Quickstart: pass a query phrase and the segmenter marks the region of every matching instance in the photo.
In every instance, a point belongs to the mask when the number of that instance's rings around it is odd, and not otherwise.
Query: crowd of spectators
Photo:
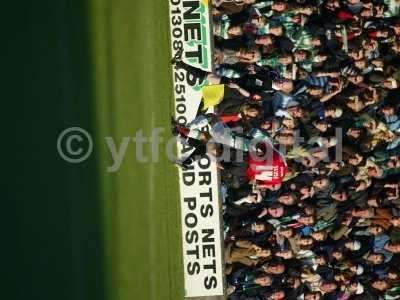
[[[215,90],[205,94],[200,112],[211,105],[215,107],[216,115],[198,115],[213,126],[216,133],[218,124],[222,122],[225,129],[240,128],[240,137],[254,138],[254,130],[268,139],[268,143],[285,157],[278,162],[286,168],[280,181],[269,181],[270,177],[250,175],[250,160],[225,159],[219,162],[223,193],[225,256],[228,297],[232,300],[294,299],[359,300],[400,299],[400,42],[400,0],[300,0],[296,1],[212,0],[215,72],[209,73],[196,69],[177,59],[175,66],[204,77]],[[196,146],[196,155],[202,152],[218,153],[218,146],[203,145],[211,137],[199,130],[195,135],[195,122],[185,127],[174,124],[174,132]],[[231,146],[231,159],[241,152],[246,157],[249,147],[245,142],[237,147],[235,134],[224,130],[223,135],[231,137],[228,142],[216,141]],[[178,163],[184,168],[197,157],[193,155]]]

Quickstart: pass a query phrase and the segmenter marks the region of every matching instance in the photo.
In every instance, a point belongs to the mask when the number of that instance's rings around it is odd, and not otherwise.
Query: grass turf
[[[153,127],[165,126],[173,110],[173,102],[169,60],[168,1],[99,0],[81,1],[53,0],[25,4],[17,9],[21,20],[14,28],[16,33],[11,35],[6,47],[10,54],[7,76],[18,81],[17,85],[7,87],[11,112],[18,115],[18,122],[13,132],[16,148],[9,162],[12,170],[9,176],[8,188],[16,214],[16,222],[11,233],[17,249],[12,256],[15,260],[8,278],[18,285],[15,299],[96,299],[126,300],[131,299],[183,299],[183,283],[178,192],[176,171],[162,153],[158,164],[136,162],[133,142],[129,144],[127,154],[119,171],[110,174],[105,169],[112,164],[104,138],[111,135],[116,141],[125,136],[134,136],[139,129],[148,137]],[[94,138],[95,147],[92,157],[81,165],[71,165],[61,160],[56,151],[57,136],[64,128],[78,126],[90,132]],[[145,154],[151,153],[149,147],[145,147]]]
[[[179,231],[178,196],[176,183],[172,184],[177,177],[174,168],[163,157],[163,146],[160,147],[160,163],[138,163],[135,158],[134,145],[130,144],[122,168],[115,174],[106,174],[102,177],[105,199],[104,208],[106,224],[105,229],[107,258],[108,288],[112,299],[128,299],[140,295],[144,299],[181,299],[183,288]],[[173,107],[169,65],[168,3],[164,1],[143,2],[121,1],[112,5],[106,2],[92,1],[93,51],[96,55],[95,59],[96,89],[99,102],[97,113],[100,126],[99,136],[113,136],[117,139],[133,135],[139,130],[143,130],[144,136],[150,136],[152,129],[167,124]],[[108,151],[103,148],[101,152],[102,161],[107,161]],[[147,146],[144,152],[149,155],[151,149]],[[119,117],[121,121],[111,122]],[[117,201],[108,201],[113,198]]]

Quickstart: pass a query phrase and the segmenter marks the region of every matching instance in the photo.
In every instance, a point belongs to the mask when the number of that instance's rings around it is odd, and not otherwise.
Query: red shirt
[[[261,181],[261,185],[269,185],[280,184],[287,173],[288,169],[286,162],[282,154],[278,151],[274,149],[268,144],[264,144],[264,147],[269,147],[269,151],[273,149],[272,158],[265,154],[263,158],[257,157],[254,153],[249,155],[249,159],[248,162],[249,166],[246,172],[247,176],[249,180],[254,180]]]

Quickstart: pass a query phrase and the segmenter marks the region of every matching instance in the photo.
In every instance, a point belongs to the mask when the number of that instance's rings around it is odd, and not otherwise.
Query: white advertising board
[[[180,171],[180,186],[183,254],[186,297],[197,297],[222,295],[224,291],[222,259],[218,174],[215,162],[212,161],[208,155],[204,155],[202,158],[193,163],[188,170]],[[208,0],[169,0],[170,16],[171,44],[173,56],[179,48],[183,48],[182,59],[189,64],[198,68],[208,71],[212,71],[212,42],[211,21]],[[195,118],[202,97],[201,88],[205,83],[200,79],[182,69],[173,68],[173,73],[175,100],[175,116],[179,123],[186,124]],[[178,150],[182,156],[193,149],[178,145]]]

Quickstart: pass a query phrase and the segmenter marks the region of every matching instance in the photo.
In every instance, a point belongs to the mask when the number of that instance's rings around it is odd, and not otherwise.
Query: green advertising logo
[[[201,2],[198,10],[201,16],[200,19],[194,21],[192,20],[185,20],[185,23],[200,23],[201,27],[201,40],[191,40],[185,43],[190,47],[194,48],[201,44],[202,52],[201,50],[202,56],[202,62],[200,65],[198,60],[193,57],[188,59],[188,62],[194,65],[198,65],[198,67],[204,70],[208,70],[210,66],[209,61],[210,54],[211,50],[210,39],[210,30],[208,21],[209,19],[209,15],[208,6]],[[193,90],[199,91],[203,86],[208,85],[208,81],[206,80],[199,85],[193,86]]]

